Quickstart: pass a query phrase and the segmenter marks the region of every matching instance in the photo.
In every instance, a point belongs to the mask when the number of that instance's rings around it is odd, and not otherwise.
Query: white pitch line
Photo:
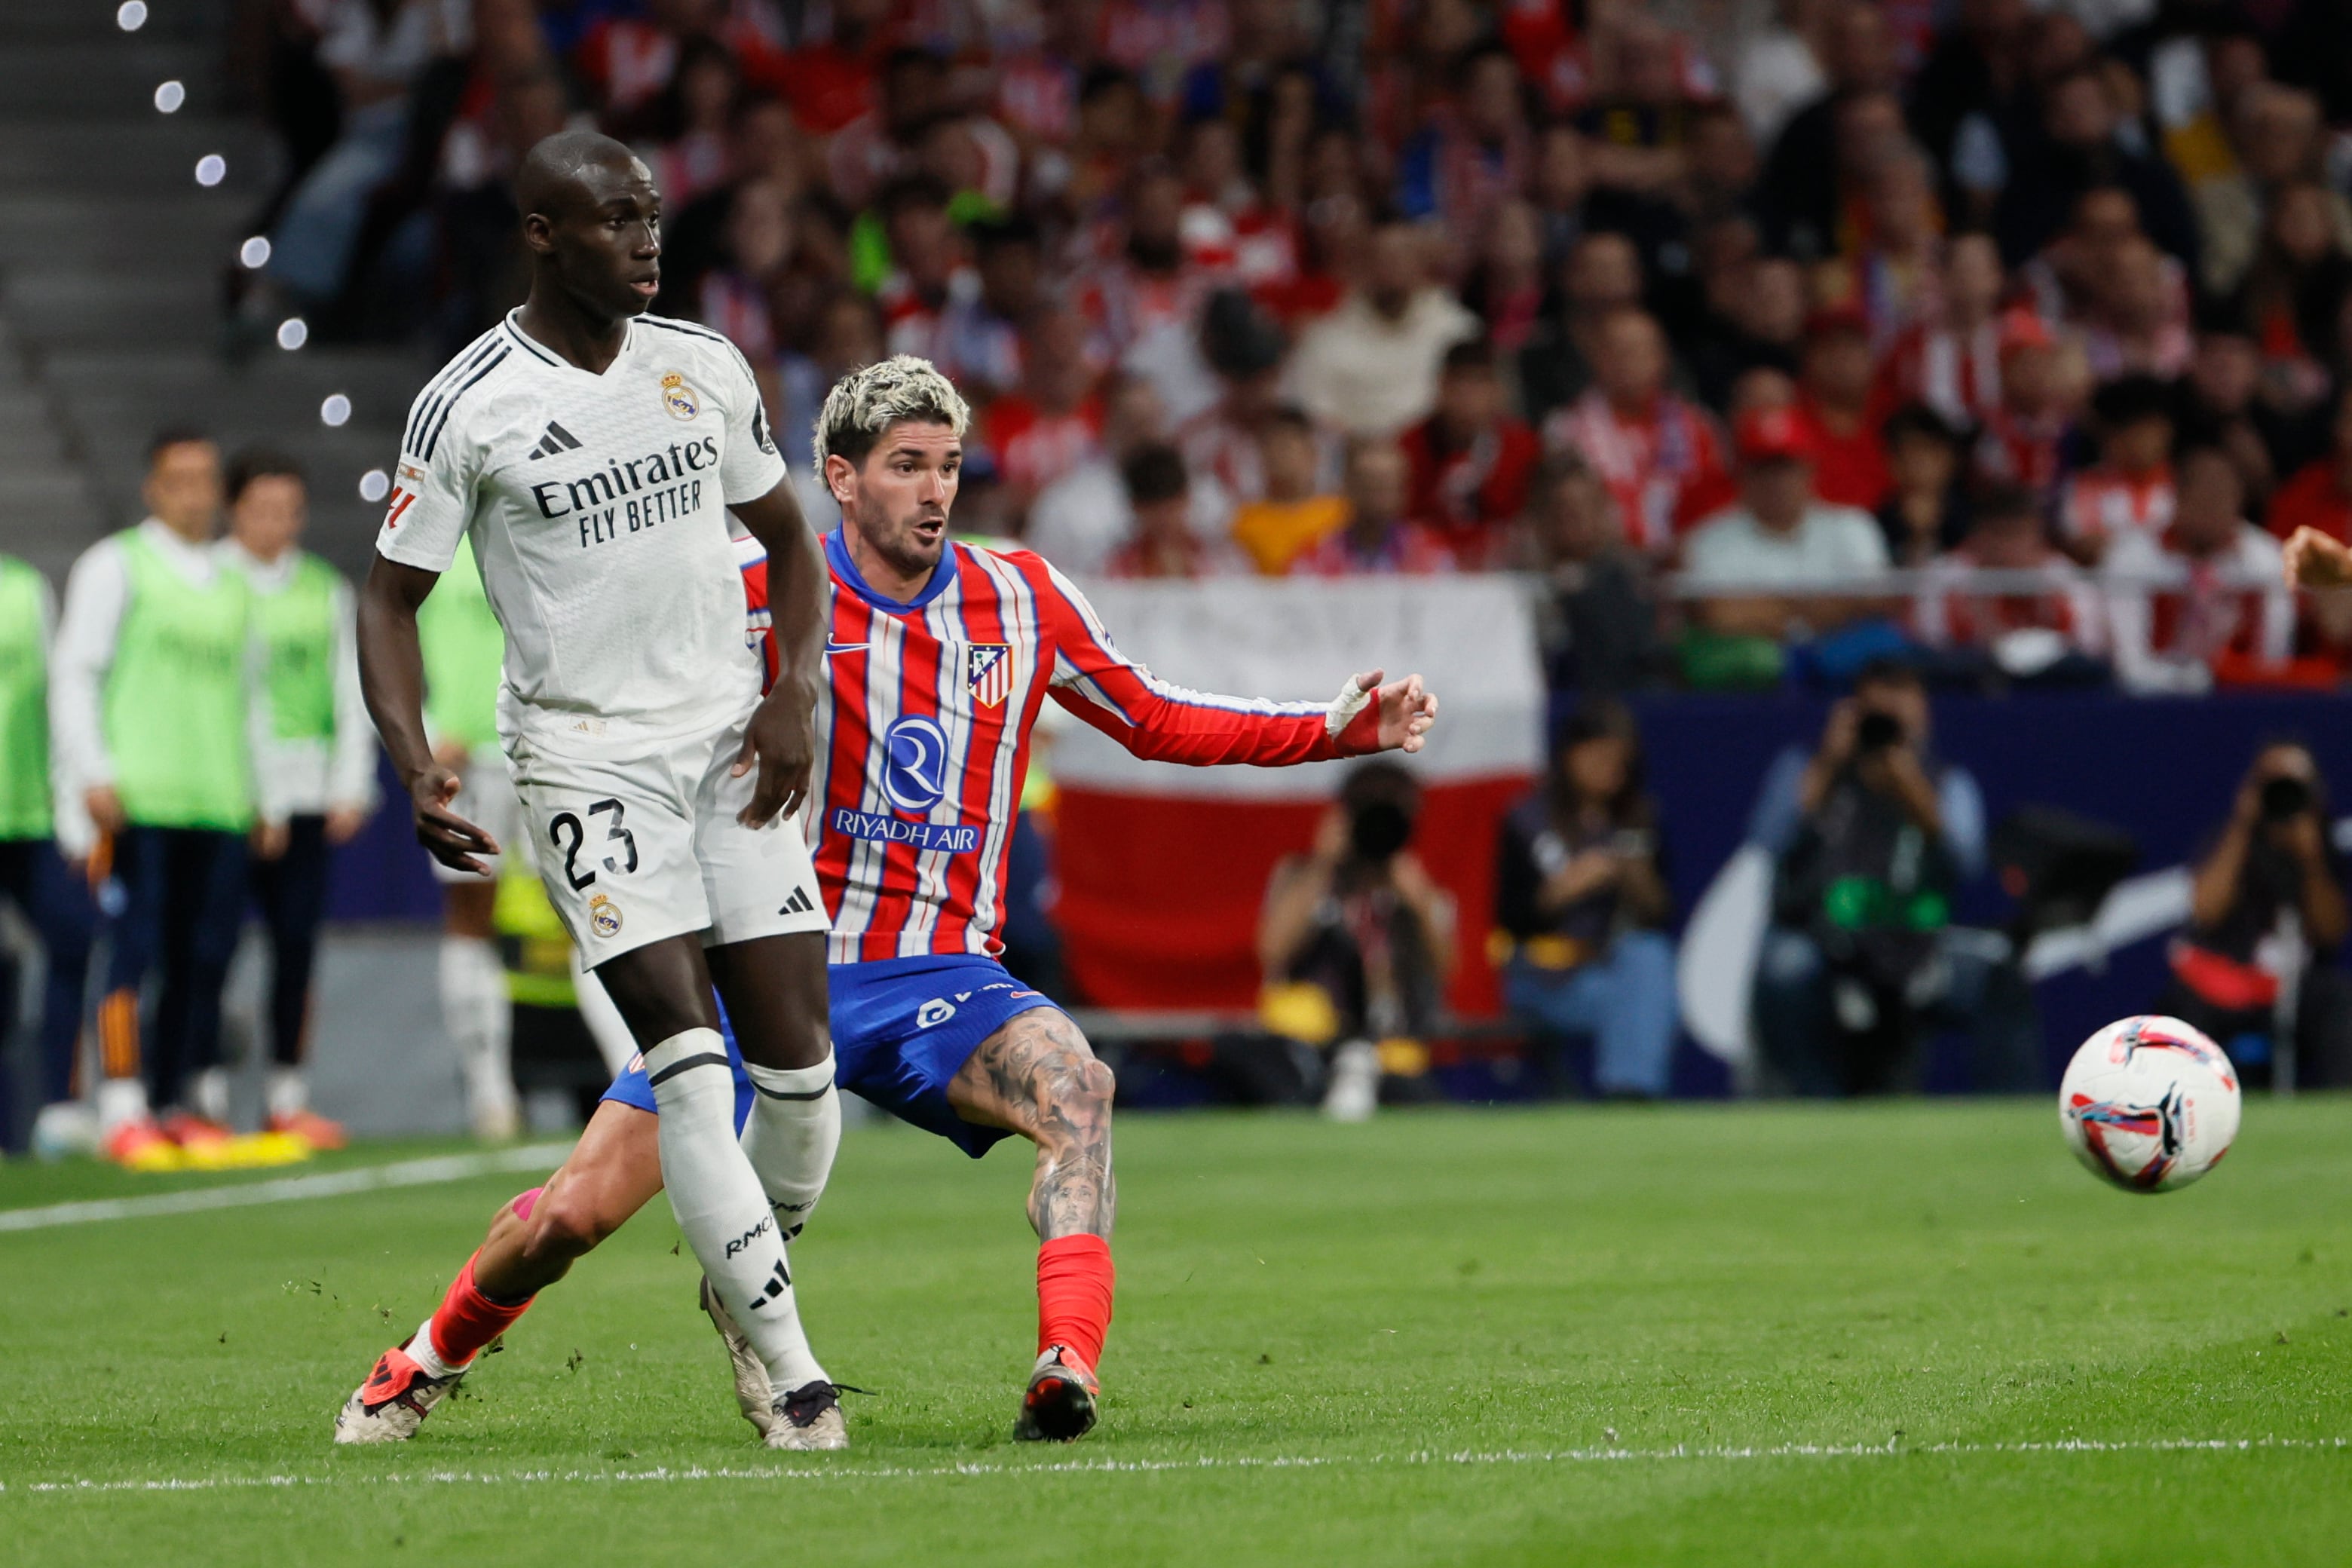
[[[868,1480],[1035,1475],[1160,1473],[1235,1469],[1301,1469],[1344,1467],[1422,1467],[1885,1458],[1914,1455],[1955,1457],[2156,1453],[2336,1452],[2352,1448],[2352,1438],[2265,1438],[2106,1440],[2072,1439],[2008,1443],[1878,1444],[1713,1447],[1683,1445],[1649,1450],[1615,1447],[1528,1451],[1510,1450],[1365,1456],[1199,1457],[1192,1459],[1080,1460],[1031,1464],[966,1462],[929,1467],[813,1468],[656,1467],[651,1469],[394,1472],[0,1483],[0,1493],[58,1494],[318,1487],[589,1484],[740,1480]]]
[[[315,1199],[383,1189],[444,1184],[501,1172],[551,1170],[566,1157],[572,1144],[551,1142],[489,1152],[453,1155],[233,1185],[200,1188],[129,1198],[74,1202],[36,1208],[0,1211],[0,1233]]]

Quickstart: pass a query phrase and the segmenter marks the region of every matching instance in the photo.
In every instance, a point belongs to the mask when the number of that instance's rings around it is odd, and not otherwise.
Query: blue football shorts
[[[1045,994],[1024,984],[991,958],[950,953],[835,965],[829,968],[830,1016],[838,1084],[909,1123],[946,1137],[976,1159],[1008,1133],[958,1118],[948,1099],[947,1088],[976,1049],[1009,1020],[1026,1011],[1055,1005]],[[634,1058],[602,1098],[653,1112],[656,1105],[639,1056]],[[721,1009],[721,1028],[736,1082],[736,1125],[740,1131],[749,1114],[752,1092],[733,1032]]]

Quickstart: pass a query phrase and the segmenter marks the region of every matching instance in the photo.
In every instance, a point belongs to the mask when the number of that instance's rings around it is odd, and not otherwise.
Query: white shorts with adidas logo
[[[711,947],[796,931],[824,931],[827,919],[799,816],[780,817],[755,830],[736,820],[756,790],[756,771],[732,778],[749,713],[714,735],[619,748],[583,734],[574,745],[535,736],[509,740],[514,782],[543,885],[587,967],[664,938],[692,933]]]

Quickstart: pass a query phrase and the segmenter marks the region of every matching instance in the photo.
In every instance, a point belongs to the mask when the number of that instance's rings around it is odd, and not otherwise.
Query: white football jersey
[[[522,333],[514,312],[457,355],[415,400],[377,549],[388,560],[441,573],[469,530],[486,592],[507,638],[499,723],[505,738],[622,740],[683,734],[725,725],[759,699],[761,666],[745,643],[745,598],[724,508],[765,495],[786,476],[747,362],[725,337],[701,325],[647,315],[630,320],[622,351],[601,376],[572,364]]]

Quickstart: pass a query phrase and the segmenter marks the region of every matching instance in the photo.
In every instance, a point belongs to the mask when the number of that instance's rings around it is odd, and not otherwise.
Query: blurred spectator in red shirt
[[[2273,490],[2282,469],[2294,466],[2301,444],[2298,422],[2278,412],[2266,399],[2262,349],[2236,316],[2224,310],[2200,321],[2191,364],[2177,387],[2176,428],[2185,439],[2219,444],[2237,463],[2252,504],[2259,509]]]
[[[1905,142],[1886,150],[1864,174],[1862,215],[1866,231],[1859,235],[1846,267],[1850,296],[1865,313],[1874,343],[1886,344],[1939,313],[1943,223],[1936,195],[1936,171],[1917,148]]]
[[[2172,524],[2176,497],[2169,456],[2174,436],[2170,388],[2149,375],[2131,375],[2101,386],[2093,396],[2092,413],[2100,452],[2099,461],[2074,476],[2066,484],[2059,514],[2060,536],[2070,554],[2095,565],[2116,537],[2140,530],[2161,532]]]
[[[1917,567],[1960,542],[1967,519],[1959,504],[1959,479],[1964,468],[1962,436],[1935,410],[1921,403],[1898,408],[1883,426],[1891,478],[1890,494],[1877,513],[1894,565],[1903,568]]]
[[[1403,222],[1390,222],[1373,231],[1360,282],[1339,309],[1311,325],[1300,339],[1290,367],[1297,397],[1319,422],[1354,435],[1391,436],[1427,416],[1435,400],[1438,367],[1447,348],[1477,333],[1478,321],[1430,279],[1425,237]]]
[[[1189,479],[1182,458],[1172,446],[1155,442],[1134,450],[1121,464],[1120,472],[1133,516],[1132,535],[1104,564],[1104,575],[1129,579],[1191,580],[1231,574],[1236,567],[1227,549],[1202,540],[1190,526]]]
[[[2329,382],[2328,365],[2343,360],[2345,305],[2352,294],[2352,252],[2336,228],[2338,199],[2324,183],[2308,179],[2293,182],[2276,192],[2264,220],[2260,246],[2244,284],[2238,310],[2262,347],[2271,402],[2294,414],[2310,409],[2325,396]]]
[[[2107,274],[2101,279],[2097,308],[2084,334],[2084,353],[2091,374],[2102,383],[2132,374],[2170,380],[2186,371],[2194,349],[2189,323],[2179,309],[2177,270],[2148,239],[2135,237],[2116,248]]]
[[[1484,321],[1485,336],[1499,354],[1516,356],[1533,335],[1541,316],[1544,294],[1544,271],[1539,220],[1533,205],[1515,198],[1499,205],[1488,221],[1482,242],[1462,291],[1463,302]]]
[[[2295,615],[2294,599],[2284,582],[2282,551],[2277,542],[2242,520],[2244,488],[2235,463],[2217,446],[2184,447],[2176,458],[2179,491],[2174,524],[2164,532],[2139,531],[2118,538],[2103,561],[2118,679],[2133,691],[2202,693],[2221,679],[2242,679],[2284,664],[2291,654]]]
[[[1868,317],[1859,306],[1851,303],[1818,309],[1808,321],[1800,375],[1800,415],[1811,428],[1815,455],[1815,490],[1821,500],[1874,511],[1892,487],[1884,448],[1872,417],[1871,396],[1876,371]]]
[[[1024,515],[1033,499],[1093,451],[1103,427],[1103,409],[1092,394],[1095,376],[1086,354],[1087,330],[1084,321],[1068,308],[1048,306],[1033,318],[1026,337],[1027,373],[1021,390],[996,399],[982,416],[984,444],[994,456],[998,476],[1013,516]]]
[[[2002,321],[2001,402],[1985,420],[1975,451],[1974,468],[1982,479],[2022,485],[2042,498],[2053,496],[2063,473],[2063,446],[2072,432],[2075,389],[2067,351],[2041,320],[2021,310],[2007,313]]]
[[[816,37],[805,35],[772,72],[762,61],[747,61],[751,79],[784,96],[800,124],[813,136],[831,137],[873,109],[879,66],[891,39],[892,0],[829,0],[829,23]],[[803,19],[813,24],[816,19],[804,10]]]
[[[1989,235],[1969,232],[1952,238],[1946,247],[1935,312],[1894,339],[1879,369],[1875,397],[1879,406],[1889,410],[1914,400],[1926,405],[1959,429],[1972,428],[1990,416],[2000,401],[2000,334],[1999,310],[2005,281],[1997,247]]]
[[[2106,648],[2106,627],[2101,600],[2090,576],[2049,543],[2038,501],[2032,492],[2013,485],[1989,486],[1976,500],[1967,539],[1927,566],[1915,608],[1915,631],[1931,647],[1979,649],[2012,678],[2041,674],[2069,652],[2098,658]],[[1985,586],[1980,578],[1994,574],[2031,573],[2038,581],[2032,590]]]
[[[1168,334],[1151,348],[1164,353],[1190,336],[1208,293],[1223,280],[1218,273],[1187,257],[1182,238],[1184,184],[1173,167],[1155,163],[1139,169],[1128,184],[1121,220],[1104,226],[1100,240],[1115,245],[1080,285],[1082,307],[1097,329],[1099,353],[1121,359],[1160,334]],[[1158,367],[1137,366],[1160,382],[1160,392],[1179,419],[1195,410]],[[1198,375],[1197,359],[1185,345],[1192,374]]]
[[[1441,372],[1436,407],[1429,419],[1405,432],[1400,442],[1411,467],[1409,511],[1439,531],[1459,563],[1476,570],[1491,563],[1503,540],[1505,529],[1525,510],[1530,479],[1542,452],[1533,430],[1507,414],[1491,346],[1470,340],[1449,349]]]
[[[1631,307],[1612,311],[1592,339],[1594,385],[1571,405],[1555,412],[1543,426],[1544,446],[1552,452],[1575,451],[1590,464],[1612,490],[1631,543],[1654,557],[1671,552],[1679,529],[1697,517],[1698,498],[1715,493],[1727,465],[1722,440],[1709,414],[1665,386],[1669,364],[1664,334],[1648,312]]]
[[[944,60],[926,48],[904,47],[893,50],[881,66],[875,106],[834,133],[826,146],[827,181],[837,199],[853,210],[865,206],[891,182],[915,171],[919,137],[948,106],[948,68]]]
[[[1360,436],[1349,442],[1346,458],[1344,490],[1349,506],[1347,524],[1320,539],[1294,560],[1291,574],[1331,577],[1372,574],[1420,574],[1450,572],[1455,565],[1447,549],[1433,532],[1408,517],[1410,470],[1403,454],[1393,438]]]

